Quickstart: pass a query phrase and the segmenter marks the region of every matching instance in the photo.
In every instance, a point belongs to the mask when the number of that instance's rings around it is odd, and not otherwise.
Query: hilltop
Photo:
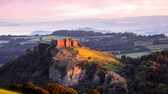
[[[41,43],[36,47],[32,50],[28,49],[26,52],[26,54],[17,58],[13,61],[6,64],[0,68],[0,85],[1,87],[8,86],[12,83],[14,82],[16,83],[23,84],[30,81],[39,86],[41,86],[49,82],[56,82],[66,87],[68,86],[72,86],[75,88],[79,88],[79,87],[75,87],[78,85],[83,84],[83,87],[87,87],[88,83],[88,81],[92,81],[89,83],[96,84],[96,83],[100,85],[97,86],[101,86],[105,84],[107,85],[107,88],[112,88],[116,86],[117,85],[120,89],[122,88],[125,92],[127,87],[124,82],[126,82],[124,78],[118,74],[122,65],[117,59],[115,56],[97,51],[89,49],[89,48],[82,46],[74,39],[68,42],[73,43],[68,47],[66,39],[61,40],[62,41],[64,46],[61,47],[57,46],[61,44],[57,41],[56,44],[49,44]],[[81,92],[85,92],[80,86],[80,91]],[[73,44],[74,40],[76,45],[75,47]],[[95,89],[93,88],[95,87],[91,88],[89,89]],[[119,92],[121,91],[116,91]]]

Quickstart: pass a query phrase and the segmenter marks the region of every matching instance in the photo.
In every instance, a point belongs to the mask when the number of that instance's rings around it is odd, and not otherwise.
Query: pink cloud
[[[77,19],[84,18],[109,18],[126,17],[137,16],[164,15],[168,15],[168,1],[166,0],[79,0],[31,0],[0,0],[0,20],[20,19],[28,20],[33,19],[37,19],[41,20],[46,19],[52,20],[63,19],[72,19],[79,18]]]

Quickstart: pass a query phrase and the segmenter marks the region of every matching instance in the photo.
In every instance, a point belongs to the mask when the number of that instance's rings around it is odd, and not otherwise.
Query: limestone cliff
[[[87,80],[98,82],[105,84],[111,85],[112,84],[123,82],[125,82],[125,79],[115,72],[109,70],[105,71],[102,71],[104,70],[98,67],[102,67],[98,64],[94,63],[95,55],[94,56],[88,55],[88,56],[89,58],[85,57],[78,53],[81,53],[81,49],[83,50],[87,50],[89,53],[87,54],[93,54],[92,51],[92,50],[86,48],[63,48],[65,49],[61,49],[56,55],[53,55],[54,62],[50,65],[49,72],[49,78],[65,86],[74,85],[83,82]],[[113,63],[118,65],[119,61],[118,63],[114,58],[112,59],[108,59],[107,62],[108,62],[111,60],[114,62],[116,63]],[[108,58],[112,58],[110,55]],[[92,58],[94,60],[90,60],[90,58]],[[104,58],[102,57],[103,59],[107,59],[104,57]],[[101,58],[98,59],[99,60],[101,61]],[[81,64],[84,62],[86,64]],[[93,52],[96,53],[98,54],[98,52]],[[103,52],[102,54],[104,54]],[[79,50],[76,50],[77,49]],[[90,51],[92,52],[89,52]],[[104,65],[104,62],[103,63]]]

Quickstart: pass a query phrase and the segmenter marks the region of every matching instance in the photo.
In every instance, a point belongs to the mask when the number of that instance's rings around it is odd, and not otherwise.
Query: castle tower
[[[71,39],[70,38],[66,38],[64,41],[65,43],[65,47],[71,47]]]

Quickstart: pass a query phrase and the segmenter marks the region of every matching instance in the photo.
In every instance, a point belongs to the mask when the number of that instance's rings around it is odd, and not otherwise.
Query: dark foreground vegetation
[[[128,90],[128,94],[168,94],[168,58],[168,51],[160,51],[162,52],[157,52],[147,55],[142,56],[138,58],[134,58],[123,56],[122,55],[121,63],[122,61],[125,65],[123,68],[122,72],[120,74],[126,78],[127,80]]]
[[[89,80],[79,83],[75,85],[71,86],[65,88],[58,84],[54,83],[49,83],[40,87],[38,87],[29,82],[30,83],[22,84],[24,85],[14,84],[10,85],[9,88],[10,90],[14,90],[25,93],[26,94],[72,94],[84,94],[82,93],[91,94],[140,94],[167,94],[168,92],[168,51],[159,51],[161,52],[156,52],[148,55],[144,55],[140,57],[136,58],[127,57],[123,55],[121,59],[120,60],[123,64],[122,70],[118,73],[126,79],[126,82],[120,82],[120,84],[110,85],[105,84],[102,78],[102,82],[103,83],[99,82],[89,81]],[[104,71],[103,70],[107,69],[103,69],[100,73],[100,76],[101,74],[103,79],[104,76],[105,77]],[[97,67],[93,66],[92,66],[88,68],[92,70]],[[126,83],[127,87],[127,89],[121,87]],[[88,71],[88,76],[90,72],[91,73],[93,73]]]
[[[28,82],[26,83],[22,85],[23,84],[18,84],[14,83],[10,85],[8,89],[11,90],[19,92],[26,94],[77,94],[77,91],[72,88],[67,87],[67,88],[64,87],[56,83],[48,83],[42,87],[35,86],[32,82]]]

